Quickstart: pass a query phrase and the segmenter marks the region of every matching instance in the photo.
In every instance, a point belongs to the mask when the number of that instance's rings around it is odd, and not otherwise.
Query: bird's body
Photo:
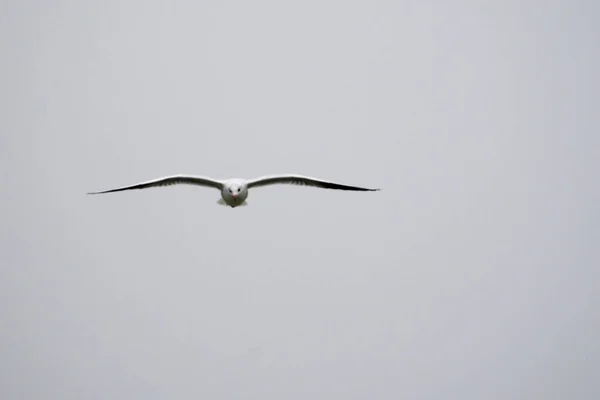
[[[278,175],[266,176],[250,180],[242,179],[237,179],[217,180],[207,177],[187,175],[174,175],[119,188],[96,192],[91,192],[87,194],[98,194],[153,187],[180,184],[189,184],[214,188],[220,190],[221,196],[219,203],[229,206],[233,208],[245,205],[249,190],[251,188],[277,184],[289,184],[310,186],[328,189],[359,191],[376,191],[380,190],[342,184],[304,176],[292,174]]]
[[[221,190],[221,197],[225,204],[230,206],[235,207],[245,204],[245,201],[248,196],[248,186],[246,182],[240,179],[231,179],[226,181],[225,181]]]

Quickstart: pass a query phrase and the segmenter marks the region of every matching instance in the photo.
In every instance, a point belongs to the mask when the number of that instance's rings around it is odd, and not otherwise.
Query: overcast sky
[[[0,322],[0,399],[386,399],[596,399],[600,397],[600,298],[599,81],[600,5],[595,1],[331,1],[81,1],[0,1]],[[300,173],[350,184],[384,188],[379,192],[358,193],[289,186],[252,189],[245,208],[219,207],[217,190],[181,186],[94,196],[84,194],[177,173],[249,178],[271,173]]]

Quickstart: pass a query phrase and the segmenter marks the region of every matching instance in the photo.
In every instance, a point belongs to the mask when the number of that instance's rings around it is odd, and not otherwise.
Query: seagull
[[[327,189],[354,191],[377,191],[381,190],[347,185],[305,176],[293,174],[283,174],[277,175],[264,176],[250,180],[234,178],[235,179],[218,180],[203,176],[185,175],[176,175],[164,177],[123,187],[96,192],[90,192],[86,194],[91,195],[137,189],[143,189],[152,187],[167,186],[179,184],[187,184],[208,187],[220,190],[221,197],[216,203],[234,208],[240,206],[247,206],[246,200],[248,196],[249,189],[271,185],[280,184],[287,184],[309,186]]]

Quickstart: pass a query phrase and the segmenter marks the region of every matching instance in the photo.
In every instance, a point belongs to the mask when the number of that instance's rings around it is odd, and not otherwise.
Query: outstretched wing
[[[154,187],[175,185],[178,184],[186,184],[202,186],[220,189],[222,188],[222,184],[220,181],[205,177],[186,175],[175,175],[156,179],[128,186],[96,192],[90,192],[87,194],[98,194],[122,191],[136,189],[142,189]]]
[[[283,175],[274,175],[261,177],[248,181],[248,188],[259,187],[277,184],[288,184],[308,186],[319,187],[319,188],[340,190],[359,191],[377,191],[381,189],[374,189],[343,184],[314,178],[300,175],[290,174]]]

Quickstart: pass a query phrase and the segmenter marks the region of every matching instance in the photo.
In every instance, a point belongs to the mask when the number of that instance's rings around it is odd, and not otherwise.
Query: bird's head
[[[225,194],[230,196],[236,199],[239,197],[243,197],[245,194],[247,190],[247,186],[243,183],[239,182],[230,182],[225,185],[224,191],[226,192]]]

